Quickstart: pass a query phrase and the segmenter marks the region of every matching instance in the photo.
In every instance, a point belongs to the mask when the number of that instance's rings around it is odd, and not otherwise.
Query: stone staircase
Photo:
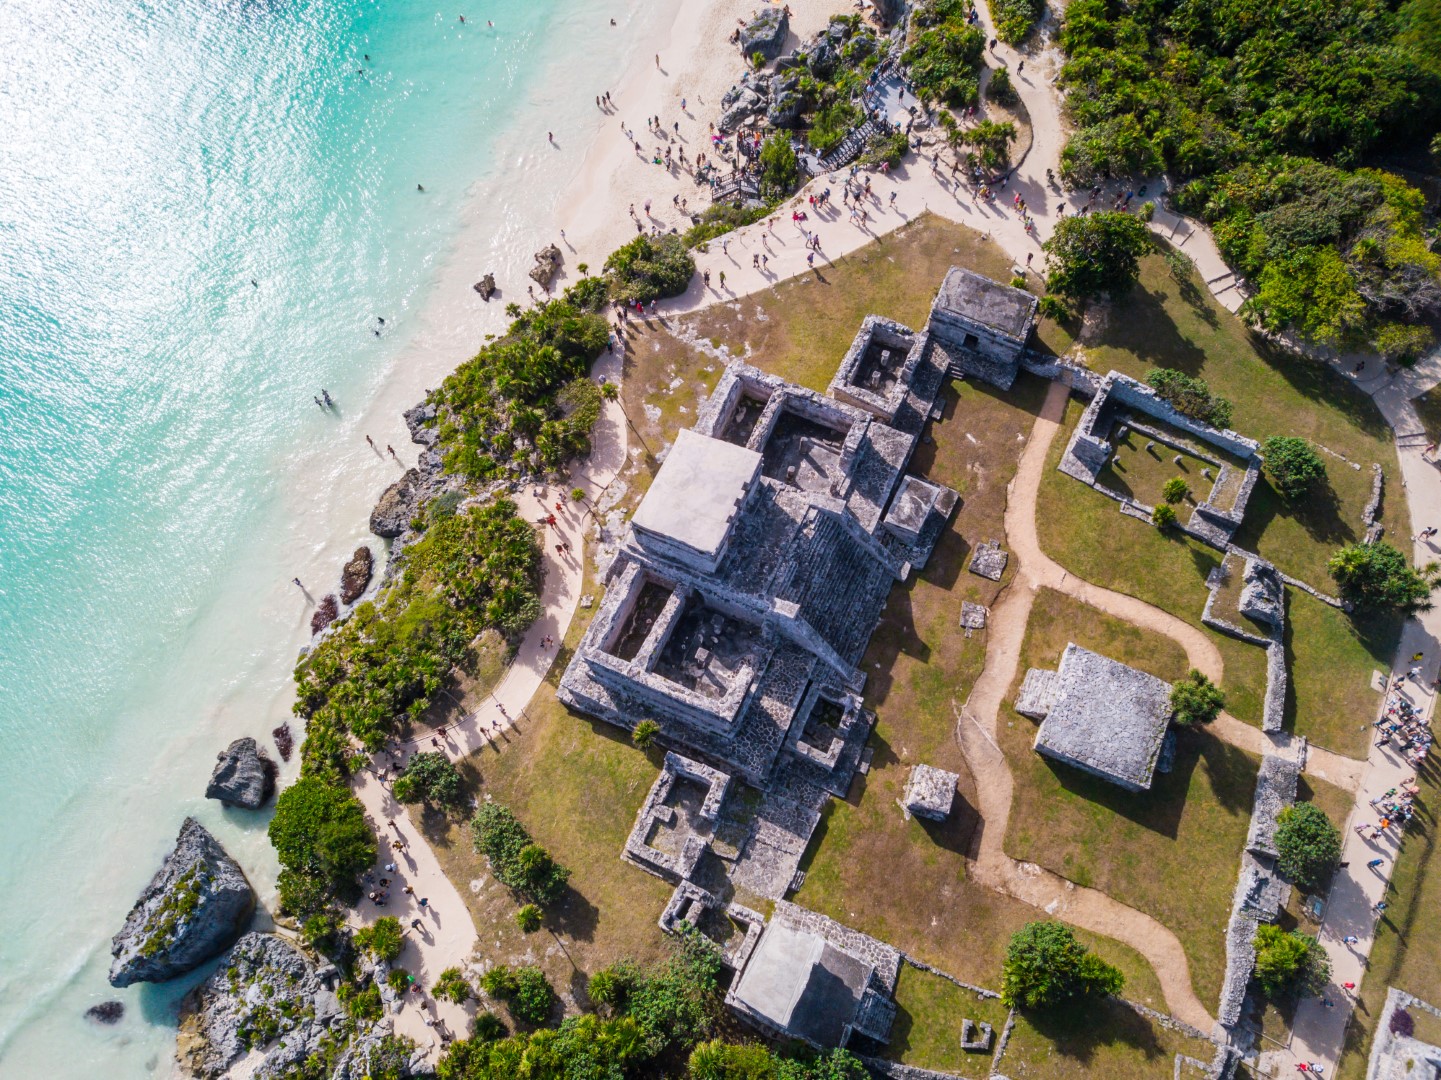
[[[836,148],[829,154],[820,160],[815,175],[831,172],[851,164],[868,146],[872,138],[883,133],[882,127],[872,117],[867,120],[847,134]]]

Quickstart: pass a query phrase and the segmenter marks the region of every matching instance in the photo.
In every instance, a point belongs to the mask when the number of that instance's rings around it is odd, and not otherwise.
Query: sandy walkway
[[[619,402],[606,402],[594,434],[592,456],[561,486],[545,487],[543,500],[531,488],[517,498],[522,516],[534,522],[555,512],[559,527],[542,530],[546,573],[541,599],[543,612],[526,634],[504,678],[483,702],[466,702],[469,712],[432,741],[428,736],[402,748],[406,751],[441,749],[452,759],[461,759],[500,739],[515,722],[524,723],[524,710],[548,673],[557,649],[542,642],[563,640],[580,597],[583,580],[584,533],[592,504],[625,464],[627,433]],[[396,802],[372,768],[359,775],[354,787],[381,838],[382,854],[376,877],[394,877],[384,909],[364,900],[355,912],[358,923],[367,924],[384,915],[396,916],[407,929],[407,944],[398,962],[427,989],[446,967],[469,965],[478,936],[465,902],[412,820],[408,808]],[[440,1040],[424,1021],[437,1016],[447,1031],[457,1037],[467,1036],[475,1002],[464,1008],[420,994],[409,995],[395,1017],[397,1031],[438,1052]],[[620,357],[606,356],[592,370],[596,378],[619,379]],[[569,495],[574,486],[586,491],[586,502],[576,505]],[[377,755],[381,768],[390,765],[390,754]],[[398,839],[406,845],[400,853],[388,846]],[[382,868],[393,859],[397,870],[391,874]],[[402,892],[405,885],[415,890],[412,896]],[[557,544],[569,544],[569,550],[557,550]]]

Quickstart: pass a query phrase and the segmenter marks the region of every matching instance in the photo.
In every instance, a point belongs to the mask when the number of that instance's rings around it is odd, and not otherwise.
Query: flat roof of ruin
[[[761,453],[721,440],[710,438],[687,428],[681,430],[631,521],[636,528],[668,538],[704,554],[714,555],[721,549],[738,508],[761,469]]]
[[[735,997],[783,1031],[826,1045],[837,1045],[845,1025],[854,1018],[857,1005],[871,972],[870,966],[831,945],[822,936],[772,920],[766,927],[734,990]]]
[[[1059,667],[1055,703],[1037,733],[1036,748],[1082,764],[1102,774],[1148,789],[1172,713],[1169,701],[1170,685],[1161,679],[1070,643],[1063,654]]]
[[[1002,284],[963,268],[952,267],[944,279],[934,303],[935,308],[953,313],[1017,339],[1026,337],[1034,317],[1036,298],[1030,293]]]

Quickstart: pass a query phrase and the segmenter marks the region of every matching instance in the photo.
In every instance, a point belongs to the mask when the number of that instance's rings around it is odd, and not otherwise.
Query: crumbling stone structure
[[[1058,670],[1029,669],[1014,707],[1025,716],[1041,720],[1034,746],[1038,752],[1133,791],[1148,791],[1162,757],[1171,722],[1170,685],[1162,680],[1070,643],[1063,653]]]
[[[1366,1080],[1432,1080],[1441,1074],[1441,1047],[1414,1036],[1414,1014],[1420,1012],[1441,1019],[1441,1009],[1394,987],[1388,987],[1388,994],[1376,1027],[1366,1073]],[[1401,1027],[1412,1034],[1402,1034],[1392,1030],[1392,1019],[1399,1010],[1413,1015],[1413,1025]]]
[[[908,816],[913,815],[939,821],[944,821],[951,811],[959,778],[957,774],[919,763],[911,769],[902,802],[903,809]]]
[[[823,921],[783,948],[785,933],[754,913],[763,900],[779,902],[804,878],[798,867],[827,799],[848,792],[874,718],[860,703],[866,675],[858,667],[893,584],[924,565],[959,501],[956,492],[905,472],[957,354],[930,334],[874,317],[866,319],[824,396],[742,364],[729,364],[691,430],[679,433],[622,540],[595,617],[562,677],[558,695],[566,705],[628,729],[650,719],[669,753],[625,846],[625,859],[677,885],[660,925],[725,918],[748,927],[744,942],[727,948],[727,960],[738,969],[736,1007],[767,1028],[828,1046],[856,1031],[883,1040],[893,1015],[894,968],[870,955],[881,944]],[[794,1013],[761,991],[761,975],[745,976],[755,957],[790,955],[802,945],[815,952],[817,1008]],[[804,1003],[809,984],[796,984],[794,1007]],[[939,793],[927,791],[927,805],[939,810]],[[840,930],[862,942],[838,945]]]
[[[1259,443],[1231,431],[1218,429],[1184,416],[1149,387],[1114,370],[1101,380],[1071,439],[1059,466],[1059,470],[1125,503],[1134,502],[1100,484],[1099,475],[1113,455],[1115,440],[1123,429],[1130,428],[1152,440],[1200,458],[1215,470],[1214,482],[1205,500],[1197,505],[1184,527],[1188,532],[1225,551],[1243,518],[1249,497],[1260,475]],[[1171,431],[1146,423],[1146,418],[1160,423]],[[1208,454],[1204,446],[1213,447],[1219,454]],[[1148,517],[1151,507],[1140,507]]]
[[[1010,389],[1020,369],[1022,356],[1035,323],[1038,299],[1030,292],[999,283],[966,269],[951,267],[934,301],[928,321],[928,332],[953,352],[953,374],[962,377],[975,377],[1003,389]]]

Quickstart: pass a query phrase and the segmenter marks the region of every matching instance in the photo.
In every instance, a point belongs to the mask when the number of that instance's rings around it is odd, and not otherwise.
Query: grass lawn
[[[1114,1080],[1157,1080],[1174,1076],[1177,1052],[1208,1063],[1215,1052],[1212,1043],[1171,1031],[1110,999],[1054,1014],[1019,1014],[1010,1042],[997,1069],[1012,1080],[1046,1080],[1079,1073]]]
[[[1113,455],[1097,478],[1105,487],[1154,507],[1162,502],[1162,488],[1169,480],[1178,477],[1185,481],[1190,490],[1176,511],[1184,518],[1199,500],[1204,502],[1214,483],[1201,474],[1209,465],[1199,458],[1159,443],[1155,443],[1133,430],[1128,430],[1125,436],[1115,442]]]
[[[1339,1080],[1357,1080],[1364,1076],[1371,1035],[1384,1004],[1387,986],[1395,986],[1435,1005],[1441,1005],[1441,966],[1436,961],[1441,952],[1441,920],[1435,916],[1441,905],[1441,864],[1436,863],[1437,839],[1436,807],[1441,804],[1441,778],[1434,763],[1419,775],[1418,811],[1405,838],[1393,870],[1386,914],[1379,924],[1359,1002],[1347,1032],[1346,1048],[1337,1073]]]
[[[1156,774],[1150,791],[1136,794],[1034,752],[1035,722],[1008,710],[997,736],[1015,777],[1015,795],[1006,840],[1007,854],[1049,868],[1082,885],[1097,888],[1121,902],[1151,914],[1176,934],[1187,954],[1194,988],[1204,1002],[1218,999],[1225,965],[1224,932],[1235,884],[1235,872],[1249,822],[1258,761],[1203,731],[1180,731],[1174,771]],[[1097,611],[1055,590],[1040,591],[1030,618],[1011,702],[1027,667],[1054,668],[1069,641],[1173,682],[1188,668],[1180,646]]]
[[[1424,429],[1430,441],[1437,442],[1441,437],[1441,385],[1413,399],[1413,404],[1417,411]]]
[[[1009,1012],[998,1000],[979,996],[931,973],[903,964],[896,989],[897,1014],[885,1055],[889,1060],[966,1077],[983,1078],[990,1075],[995,1040],[999,1039]],[[992,1051],[963,1051],[960,1045],[962,1021],[966,1018],[993,1026]]]
[[[1143,258],[1138,286],[1099,315],[1081,339],[1088,363],[1098,373],[1114,369],[1141,380],[1156,367],[1174,368],[1205,379],[1213,391],[1234,402],[1234,429],[1260,442],[1275,434],[1305,437],[1362,466],[1359,471],[1334,456],[1325,455],[1334,498],[1308,499],[1293,507],[1277,497],[1263,481],[1253,493],[1237,542],[1261,553],[1289,573],[1320,588],[1332,588],[1324,564],[1335,548],[1362,534],[1361,513],[1370,496],[1370,463],[1382,464],[1391,496],[1384,500],[1383,515],[1389,536],[1409,534],[1399,483],[1399,468],[1390,432],[1369,398],[1326,366],[1272,350],[1215,301],[1194,271],[1184,283],[1175,280],[1160,253]]]
[[[1056,436],[1041,483],[1037,529],[1043,550],[1063,566],[1095,584],[1133,595],[1199,627],[1207,593],[1204,580],[1222,558],[1215,549],[1179,534],[1163,534],[1147,524],[1120,514],[1114,501],[1054,469],[1083,407],[1074,399],[1068,403],[1065,427]],[[1359,725],[1375,712],[1379,700],[1370,687],[1371,672],[1378,666],[1387,669],[1399,634],[1400,620],[1381,618],[1355,619],[1297,590],[1288,590],[1288,663],[1291,675],[1287,727],[1327,748],[1353,756],[1365,755],[1365,741],[1360,739]],[[1207,628],[1223,657],[1228,711],[1243,721],[1259,724],[1265,685],[1265,652],[1261,649]]]

